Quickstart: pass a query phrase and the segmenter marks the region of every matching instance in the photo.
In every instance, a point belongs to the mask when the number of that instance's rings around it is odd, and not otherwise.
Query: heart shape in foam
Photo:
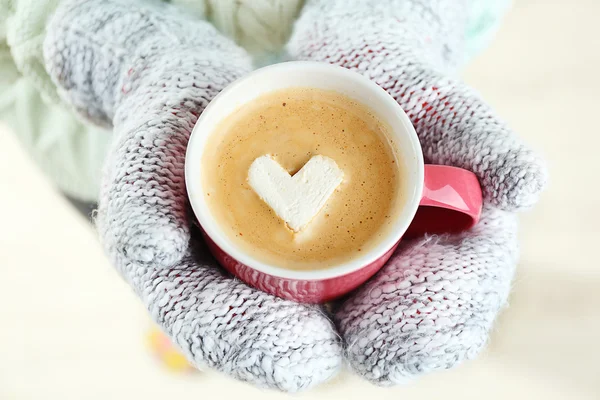
[[[343,180],[343,172],[332,159],[321,155],[313,156],[297,173],[292,176],[270,155],[264,155],[254,160],[249,169],[248,176],[248,182],[253,189],[265,203],[271,207],[274,211],[293,231],[298,232],[308,224],[319,212],[333,193]]]

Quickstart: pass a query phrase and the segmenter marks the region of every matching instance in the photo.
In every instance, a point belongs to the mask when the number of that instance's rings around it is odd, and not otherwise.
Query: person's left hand
[[[485,204],[479,225],[466,232],[403,242],[383,269],[342,304],[335,316],[335,322],[345,342],[347,358],[352,368],[367,379],[381,385],[394,385],[431,371],[450,368],[478,354],[486,342],[495,317],[506,301],[518,257],[516,211],[533,206],[546,182],[546,171],[542,160],[526,146],[473,90],[451,75],[462,60],[469,0],[308,0],[289,45],[290,54],[297,59],[331,63],[359,72],[379,84],[403,107],[416,129],[427,162],[455,166],[474,171],[482,186]]]

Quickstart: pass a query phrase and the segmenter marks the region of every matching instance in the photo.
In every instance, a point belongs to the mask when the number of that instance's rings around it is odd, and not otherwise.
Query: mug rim
[[[342,67],[330,64],[310,61],[290,61],[259,68],[231,83],[210,102],[198,119],[189,137],[185,160],[185,180],[188,197],[194,214],[200,226],[216,245],[232,258],[250,268],[268,275],[291,280],[318,281],[336,278],[353,273],[375,262],[399,242],[415,215],[422,196],[424,181],[424,161],[420,144],[415,130],[409,118],[394,98],[374,82],[358,73]],[[204,131],[203,126],[212,114],[224,104],[222,100],[239,90],[247,82],[270,73],[283,71],[292,72],[317,73],[321,72],[334,73],[347,80],[365,87],[389,106],[395,109],[393,115],[404,128],[403,133],[391,128],[389,134],[392,140],[407,134],[414,155],[413,170],[407,171],[405,175],[414,174],[414,183],[412,191],[407,190],[406,199],[396,221],[378,244],[361,256],[334,266],[313,270],[296,270],[279,267],[256,259],[234,244],[220,228],[211,213],[202,190],[202,170],[199,166],[206,148],[205,143],[213,133]],[[390,125],[390,118],[385,119],[378,112],[356,98],[355,100],[374,113],[377,118]],[[392,144],[395,154],[399,154],[399,144],[402,140],[394,140]],[[292,83],[286,88],[312,87],[308,85],[297,86]],[[272,93],[276,89],[266,89],[258,95]],[[247,104],[250,100],[241,105]]]

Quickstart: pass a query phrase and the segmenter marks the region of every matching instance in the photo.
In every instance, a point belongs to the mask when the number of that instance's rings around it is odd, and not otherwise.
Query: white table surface
[[[492,46],[465,71],[464,76],[522,136],[545,154],[551,168],[551,186],[536,209],[522,216],[522,255],[509,306],[500,316],[486,351],[477,359],[451,371],[437,373],[401,387],[384,389],[375,387],[346,371],[336,380],[296,398],[393,399],[600,399],[600,263],[593,253],[600,247],[600,170],[597,152],[600,147],[600,44],[600,2],[593,0],[518,0]],[[124,399],[233,398],[247,400],[285,398],[283,394],[257,389],[212,372],[183,375],[166,372],[148,353],[143,340],[149,322],[140,303],[106,261],[89,224],[76,214],[35,168],[6,128],[0,128],[0,305],[0,399]]]

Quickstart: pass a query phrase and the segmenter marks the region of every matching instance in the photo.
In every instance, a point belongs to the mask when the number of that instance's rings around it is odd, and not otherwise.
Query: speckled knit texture
[[[427,238],[403,244],[378,274],[341,306],[334,319],[346,345],[347,358],[354,371],[375,383],[385,386],[402,383],[424,373],[450,368],[477,355],[486,342],[495,317],[506,301],[517,258],[516,217],[509,212],[530,207],[535,203],[547,179],[545,166],[540,158],[524,144],[474,91],[452,76],[464,58],[466,14],[470,0],[357,0],[350,3],[343,0],[308,0],[289,44],[289,51],[297,59],[328,62],[354,70],[374,80],[399,102],[415,126],[427,162],[457,166],[474,171],[482,184],[486,204],[481,221],[473,230],[461,234]]]
[[[342,339],[349,364],[358,374],[381,386],[397,384],[424,373],[449,368],[476,355],[484,345],[497,312],[505,304],[517,258],[516,217],[512,212],[533,205],[547,178],[541,161],[493,113],[491,109],[471,90],[450,75],[462,58],[464,24],[463,3],[451,0],[404,0],[308,1],[288,49],[298,58],[336,63],[365,74],[390,92],[413,119],[428,161],[471,168],[482,181],[486,204],[480,224],[468,232],[404,242],[388,263],[374,278],[336,308],[332,324],[320,307],[296,304],[262,293],[226,275],[205,256],[191,224],[184,184],[184,155],[188,137],[199,114],[219,90],[251,69],[248,56],[207,24],[191,20],[166,6],[140,8],[120,1],[77,0],[63,3],[49,26],[45,46],[46,66],[64,99],[90,120],[113,126],[115,140],[107,162],[98,218],[99,232],[112,262],[141,298],[155,320],[197,367],[213,367],[243,381],[286,391],[307,389],[335,375],[342,362]]]
[[[189,244],[200,241],[190,237],[190,219],[184,183],[184,160],[187,141],[198,116],[211,99],[226,85],[250,69],[249,59],[243,51],[221,36],[207,23],[191,22],[167,6],[142,8],[117,1],[81,1],[62,3],[48,30],[45,53],[48,70],[60,89],[59,93],[83,115],[97,123],[113,125],[115,139],[107,163],[97,219],[99,232],[111,260],[141,298],[154,319],[197,367],[208,366],[253,384],[292,392],[308,388],[333,376],[341,366],[342,350],[340,340],[331,322],[319,307],[298,304],[265,294],[229,277]]]
[[[387,386],[406,382],[415,377],[429,372],[451,368],[464,360],[474,358],[484,346],[496,315],[506,301],[518,256],[516,214],[489,208],[484,212],[478,225],[471,231],[460,234],[425,238],[404,243],[381,271],[342,305],[336,316],[336,323],[347,345],[347,358],[352,368],[361,375],[379,385]]]
[[[540,158],[520,140],[479,96],[476,92],[451,75],[464,57],[466,13],[469,0],[357,0],[351,3],[341,0],[313,0],[306,5],[290,43],[290,53],[298,59],[328,62],[354,70],[374,80],[397,100],[411,119],[419,136],[426,160],[431,163],[457,166],[473,171],[480,179],[487,202],[505,210],[516,210],[533,206],[546,182],[546,170]]]
[[[258,386],[293,392],[308,389],[334,376],[342,365],[342,345],[333,325],[319,306],[300,304],[275,297],[249,287],[237,279],[233,279],[215,265],[211,257],[206,257],[208,250],[202,246],[191,246],[184,258],[174,267],[161,269],[145,267],[118,256],[114,261],[122,274],[135,290],[146,305],[151,316],[197,368],[214,368],[235,378]]]
[[[189,241],[189,219],[183,169],[188,138],[200,112],[222,88],[251,69],[250,61],[245,52],[217,33],[216,29],[207,23],[189,20],[171,7],[158,4],[153,8],[144,8],[142,4],[108,2],[101,6],[94,2],[69,2],[59,9],[48,32],[45,48],[48,70],[57,81],[59,93],[85,117],[99,124],[114,126],[115,143],[109,152],[101,195],[98,223],[102,238],[111,252],[116,251],[134,261],[159,266],[171,266],[182,258]]]

